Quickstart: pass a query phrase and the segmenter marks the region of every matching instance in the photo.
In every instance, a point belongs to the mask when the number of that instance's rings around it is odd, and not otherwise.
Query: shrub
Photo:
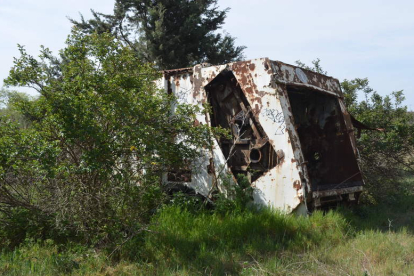
[[[48,49],[42,48],[39,60],[31,56],[20,46],[21,57],[17,59],[5,83],[9,85],[31,86],[39,91],[40,97],[35,100],[16,98],[12,106],[30,122],[30,127],[26,128],[6,115],[0,117],[0,211],[7,223],[14,223],[8,213],[24,211],[41,214],[58,231],[75,233],[86,242],[101,245],[135,235],[148,223],[152,213],[164,200],[164,194],[161,188],[161,174],[170,168],[183,165],[199,155],[201,149],[209,143],[209,128],[205,126],[194,126],[195,116],[200,110],[193,106],[178,104],[173,96],[157,91],[155,81],[160,75],[150,65],[142,63],[130,48],[122,45],[108,34],[85,35],[74,29],[58,59]]]

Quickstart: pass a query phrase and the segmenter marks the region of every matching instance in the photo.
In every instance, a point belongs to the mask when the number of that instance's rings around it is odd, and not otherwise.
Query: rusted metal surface
[[[221,179],[228,174],[234,177],[238,173],[248,176],[254,189],[254,199],[256,203],[266,205],[287,212],[305,212],[312,206],[319,206],[321,197],[328,197],[333,195],[352,194],[361,190],[363,184],[356,158],[357,153],[351,120],[343,102],[342,94],[338,80],[284,63],[263,58],[249,61],[238,62],[215,66],[198,65],[194,67],[164,71],[164,78],[158,81],[159,87],[176,96],[179,102],[200,105],[208,102],[212,108],[211,114],[198,115],[195,123],[224,127],[232,133],[231,138],[215,141],[212,149],[202,149],[204,157],[192,164],[190,177],[187,170],[184,177],[169,179],[181,180],[201,194],[207,197],[214,184],[225,191],[221,184]]]
[[[251,107],[232,72],[227,70],[222,72],[211,82],[205,88],[209,104],[212,106],[211,123],[213,127],[219,126],[228,130],[232,135],[232,139],[222,138],[219,142],[219,146],[225,157],[233,175],[242,174],[247,175],[249,180],[253,182],[270,169],[276,166],[277,162],[281,162],[272,146],[270,145],[269,140],[261,125],[253,112]]]
[[[362,179],[352,146],[347,127],[340,107],[337,98],[326,94],[318,93],[312,93],[308,88],[287,86],[287,88],[292,111],[294,118],[296,130],[300,138],[302,151],[307,164],[311,185],[312,191],[335,189],[352,186],[362,186]]]
[[[347,194],[351,194],[356,193],[364,191],[363,190],[362,186],[358,186],[356,187],[352,187],[340,189],[334,189],[322,191],[314,191],[312,195],[313,198],[321,198],[330,196],[334,196]]]

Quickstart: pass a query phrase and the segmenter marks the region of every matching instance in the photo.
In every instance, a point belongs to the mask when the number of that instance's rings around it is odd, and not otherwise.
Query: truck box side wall
[[[300,88],[292,86],[288,86],[288,93],[296,128],[299,136],[302,149],[310,177],[312,191],[318,191],[358,186],[362,185],[362,179],[352,146],[350,138],[337,97],[326,94],[306,88]]]
[[[291,212],[296,209],[302,204],[305,204],[305,184],[303,181],[303,176],[302,167],[300,163],[300,150],[294,151],[290,140],[293,127],[289,119],[288,100],[285,94],[279,93],[281,88],[274,84],[274,71],[268,59],[258,59],[246,62],[239,62],[231,64],[229,68],[235,76],[252,109],[253,112],[269,140],[270,144],[278,155],[284,158],[278,161],[277,165],[269,170],[252,183],[255,188],[255,200],[257,203],[267,205],[286,212]]]

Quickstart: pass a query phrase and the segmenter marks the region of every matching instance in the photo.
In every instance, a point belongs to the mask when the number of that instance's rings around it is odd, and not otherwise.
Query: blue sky
[[[247,59],[265,57],[293,64],[297,59],[309,64],[313,59],[320,58],[324,69],[328,71],[328,75],[334,76],[340,80],[358,77],[368,77],[372,88],[384,95],[403,88],[406,98],[405,104],[414,111],[414,85],[412,80],[414,76],[414,1],[397,0],[393,1],[328,1],[316,0],[310,1],[300,0],[292,1],[258,0],[218,0],[220,8],[231,7],[223,29],[237,38],[237,44],[247,46],[245,53]],[[13,56],[18,56],[17,43],[25,45],[29,53],[36,55],[40,45],[45,45],[55,52],[62,48],[71,26],[66,17],[79,18],[79,12],[89,18],[91,8],[108,14],[112,9],[114,0],[73,0],[69,1],[55,0],[0,0],[0,79],[5,79],[13,61]]]

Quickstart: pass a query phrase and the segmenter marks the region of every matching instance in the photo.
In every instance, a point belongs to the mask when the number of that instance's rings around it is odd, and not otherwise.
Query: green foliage
[[[253,189],[251,186],[250,182],[246,176],[240,173],[237,177],[237,185],[232,180],[232,175],[225,175],[221,177],[222,185],[226,191],[223,193],[216,193],[214,196],[214,212],[217,214],[226,215],[233,212],[239,213],[245,211],[253,200]]]
[[[22,128],[20,124],[6,116],[0,116],[0,210],[3,214],[3,219],[11,223],[10,212],[15,209],[41,213],[55,230],[73,232],[88,242],[103,245],[108,242],[135,235],[149,220],[153,212],[163,201],[165,196],[160,185],[162,173],[173,167],[181,166],[198,157],[203,146],[209,146],[209,129],[205,126],[193,126],[196,113],[202,111],[192,106],[178,104],[174,98],[157,90],[154,81],[160,76],[151,66],[141,62],[130,47],[123,45],[108,34],[85,35],[75,29],[67,40],[67,46],[60,53],[60,58],[53,57],[48,48],[42,48],[39,60],[31,56],[20,46],[21,57],[17,59],[5,83],[14,86],[31,86],[39,91],[40,97],[34,101],[21,97],[13,101],[13,105],[31,124],[29,128]]]
[[[206,205],[205,202],[202,197],[195,195],[197,194],[191,193],[193,194],[186,193],[179,191],[181,192],[173,193],[172,197],[168,203],[168,205],[177,207],[178,208],[188,211],[188,212],[197,213],[203,210],[205,210]]]
[[[282,214],[265,209],[258,211],[249,210],[229,213],[225,216],[210,211],[194,212],[175,206],[167,206],[158,210],[152,220],[148,229],[126,241],[119,250],[97,250],[78,244],[56,245],[53,241],[35,242],[28,240],[12,252],[3,250],[0,255],[0,275],[7,275],[199,275],[348,275],[410,275],[414,268],[414,243],[413,228],[405,228],[411,221],[409,212],[413,212],[412,199],[404,204],[390,208],[384,203],[379,206],[362,206],[363,210],[344,209],[327,213],[315,212],[311,217],[301,217]]]
[[[297,66],[298,66],[311,71],[325,75],[327,74],[327,71],[323,70],[323,69],[320,63],[320,59],[318,58],[315,60],[314,60],[311,62],[313,66],[309,66],[299,60],[298,60],[295,62]]]
[[[239,174],[237,177],[237,183],[234,182],[231,175],[222,175],[220,180],[222,189],[221,191],[213,189],[209,198],[206,198],[192,191],[183,192],[181,191],[174,193],[169,201],[167,201],[166,206],[170,206],[184,210],[194,214],[205,212],[225,216],[234,213],[241,213],[249,209],[257,209],[257,207],[253,205],[253,190],[248,179],[245,175]]]
[[[190,274],[207,273],[215,275],[236,274],[241,271],[243,261],[254,259],[259,259],[267,255],[284,250],[290,250],[297,252],[327,243],[334,245],[340,243],[347,233],[347,223],[339,215],[332,213],[325,215],[317,212],[312,218],[289,216],[268,210],[236,212],[228,213],[225,217],[218,213],[204,212],[195,213],[175,207],[166,207],[155,216],[150,231],[145,238],[132,246],[125,247],[129,250],[120,253],[126,258],[133,256],[139,260],[144,258],[157,267],[168,267],[179,270],[188,270]]]
[[[3,251],[2,257],[0,259],[0,275],[71,275],[74,273],[84,274],[86,271],[85,267],[92,266],[100,262],[103,264],[105,260],[104,258],[99,256],[92,250],[85,247],[77,246],[66,246],[64,253],[51,239],[41,243],[30,240],[27,240],[24,245],[18,247],[12,252],[7,252]]]
[[[396,195],[408,192],[402,180],[407,175],[414,175],[414,125],[411,123],[414,116],[407,111],[407,107],[402,104],[404,100],[403,91],[392,92],[391,95],[383,96],[380,95],[370,87],[367,79],[355,79],[350,81],[344,80],[341,84],[347,106],[350,113],[358,120],[371,128],[375,128],[378,130],[364,130],[358,137],[357,143],[360,154],[360,165],[364,173],[365,179],[369,193],[376,200],[388,200],[396,199]],[[358,102],[357,96],[361,91],[364,95],[364,100]]]
[[[71,20],[76,26],[89,33],[98,32],[98,33],[111,32],[120,40],[134,48],[138,56],[148,62],[155,62],[158,68],[169,69],[186,67],[205,62],[216,64],[221,64],[241,59],[244,47],[234,45],[235,38],[227,34],[222,35],[216,32],[223,25],[228,9],[222,10],[218,9],[216,0],[196,1],[179,0],[175,1],[163,0],[138,0],[116,0],[113,15],[106,15],[92,11],[94,18],[86,21],[82,16],[80,21]]]
[[[20,113],[16,107],[16,103],[26,100],[31,100],[32,98],[25,94],[20,92],[8,90],[4,88],[0,88],[0,116],[7,117],[11,120],[19,123],[20,127],[27,128],[30,124],[29,120],[25,119],[25,117]]]

